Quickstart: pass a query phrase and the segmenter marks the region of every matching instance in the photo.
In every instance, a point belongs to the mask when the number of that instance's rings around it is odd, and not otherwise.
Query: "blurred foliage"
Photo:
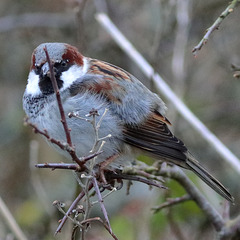
[[[53,234],[61,215],[51,207],[52,200],[59,199],[67,202],[72,200],[76,185],[72,175],[63,171],[33,170],[29,160],[29,141],[35,138],[40,144],[38,162],[58,162],[64,160],[47,145],[40,137],[33,134],[30,128],[23,126],[22,98],[29,69],[32,50],[40,43],[56,41],[70,43],[80,48],[84,55],[111,62],[124,68],[135,75],[150,88],[152,85],[135,65],[116,45],[104,30],[99,26],[94,17],[96,10],[93,1],[87,1],[81,17],[83,25],[80,25],[80,19],[76,17],[78,1],[70,0],[20,0],[0,0],[0,41],[1,45],[0,58],[0,137],[0,194],[17,220],[29,239],[54,239]],[[184,52],[184,80],[181,84],[183,90],[182,95],[185,101],[196,114],[236,155],[240,156],[240,123],[239,119],[240,105],[240,81],[232,76],[231,64],[240,66],[239,9],[235,10],[222,24],[219,30],[214,32],[207,45],[203,47],[195,60],[190,51],[201,39],[205,31],[226,7],[227,1],[214,0],[195,1],[189,0],[189,21],[187,42]],[[152,215],[151,207],[163,202],[166,197],[182,196],[185,192],[175,181],[169,181],[169,191],[147,189],[142,185],[133,186],[128,197],[122,189],[116,196],[110,196],[109,212],[113,229],[120,239],[174,239],[179,239],[173,232],[169,223],[169,210],[187,239],[212,239],[214,234],[205,217],[193,202],[187,202]],[[142,0],[109,0],[106,5],[112,19],[142,54],[154,65],[156,69],[175,90],[179,84],[171,66],[178,27],[176,8],[177,1],[155,0],[148,1]],[[240,194],[238,185],[239,177],[236,172],[223,161],[181,117],[177,116],[173,106],[169,105],[168,119],[174,119],[175,132],[186,144],[194,155],[222,182],[228,187],[235,197],[237,204],[231,208],[232,215],[238,215]],[[51,210],[46,209],[37,195],[38,189],[34,186],[33,175],[39,178],[48,197],[45,203]],[[220,211],[222,206],[218,204],[220,199],[197,180],[195,176],[189,175]],[[112,239],[100,225],[90,229],[88,239]],[[10,231],[0,215],[0,239],[6,239]],[[43,26],[44,18],[37,19],[33,16],[41,13],[48,13],[49,17],[56,13],[47,26]],[[72,228],[67,225],[56,239],[68,239]],[[27,13],[31,20],[24,22],[21,17]],[[147,163],[152,161],[147,158],[139,158]]]
[[[29,227],[27,228],[31,228],[35,225],[40,221],[42,217],[44,212],[42,210],[39,206],[38,202],[36,198],[32,199],[29,199],[21,204],[20,203],[16,212],[16,219],[20,225],[21,226],[24,228]]]
[[[134,222],[130,219],[129,219],[125,216],[121,215],[117,215],[117,216],[112,218],[111,221],[113,231],[119,239],[131,240],[135,239],[133,229]]]

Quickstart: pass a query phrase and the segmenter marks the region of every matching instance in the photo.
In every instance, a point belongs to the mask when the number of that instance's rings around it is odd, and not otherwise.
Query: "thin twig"
[[[43,163],[41,164],[36,164],[35,167],[40,168],[49,168],[53,170],[58,169],[73,170],[78,172],[82,170],[81,169],[78,164],[72,163]]]
[[[85,193],[86,192],[82,191],[73,202],[69,208],[65,215],[62,219],[56,231],[55,230],[55,235],[59,233],[64,225],[67,219],[69,214],[71,213],[74,208],[78,203],[85,195]],[[88,191],[92,189],[93,185],[94,184],[90,184],[88,188]]]
[[[104,205],[102,196],[101,195],[97,181],[95,177],[94,178],[93,176],[92,181],[95,191],[97,194],[100,206],[102,211],[107,224],[111,234],[112,234],[112,231],[110,223],[106,209]]]
[[[75,161],[84,171],[85,167],[84,166],[85,162],[81,162],[81,159],[78,158],[74,149],[69,144],[61,142],[61,141],[54,138],[51,138],[46,130],[40,130],[36,125],[31,123],[28,119],[29,118],[25,118],[24,123],[32,127],[35,133],[41,134],[42,135],[47,138],[47,140],[54,144],[58,146],[63,150],[68,152],[71,156],[74,162]]]
[[[198,51],[206,44],[209,39],[210,35],[214,32],[212,31],[218,30],[220,25],[225,18],[232,12],[239,2],[239,0],[233,0],[225,10],[224,10],[213,24],[212,26],[207,29],[206,33],[200,42],[193,48],[192,53],[196,56]]]
[[[167,201],[163,203],[158,206],[152,207],[152,211],[153,209],[155,213],[156,213],[163,209],[164,208],[170,207],[183,202],[188,201],[192,199],[190,195],[188,194],[185,195],[181,197],[175,198],[171,198],[167,199]]]
[[[76,178],[80,186],[84,192],[85,194],[85,203],[86,201],[85,208],[85,212],[83,216],[83,220],[85,220],[89,218],[91,209],[92,209],[91,200],[90,202],[89,186],[92,185],[93,187],[92,180],[92,175],[89,175],[87,179],[86,180],[85,185],[81,180],[81,178],[83,178],[82,174],[80,179],[79,177],[78,177],[76,173],[75,174]],[[86,231],[87,229],[87,225],[81,225],[81,240],[84,240],[85,238]]]
[[[102,199],[104,199],[110,195],[114,192],[118,190],[116,187],[113,187],[108,193],[103,196],[102,195]],[[96,204],[99,203],[99,201],[95,201],[90,204],[94,205]]]
[[[134,171],[134,175],[130,175],[130,171],[128,174],[117,173],[111,172],[107,173],[107,175],[108,179],[112,179],[110,180],[117,179],[121,179],[133,181],[136,181],[144,183],[150,186],[153,186],[164,189],[168,189],[167,187],[159,184],[154,181],[143,178],[138,176],[133,176],[137,173],[133,170]]]
[[[216,210],[207,200],[197,188],[189,179],[180,168],[176,166],[172,166],[172,167],[166,165],[165,167],[161,167],[157,173],[155,168],[149,168],[149,167],[146,168],[149,174],[151,170],[152,169],[152,173],[158,175],[176,180],[179,184],[181,184],[188,194],[192,200],[196,202],[200,209],[204,212],[207,217],[215,227],[216,231],[220,231],[224,228],[225,224],[225,222],[221,215],[216,211]],[[115,176],[114,175],[115,179],[123,177],[120,174],[119,176]],[[128,174],[132,174],[129,166],[128,170]],[[133,166],[133,175],[135,172],[135,170]],[[110,177],[111,175],[113,173],[110,173]],[[129,176],[127,174],[127,179]],[[134,177],[135,176],[131,176],[129,177]],[[144,171],[144,169],[141,170]],[[126,178],[121,178],[124,179]]]
[[[218,154],[222,156],[224,160],[230,164],[239,174],[240,172],[240,161],[220,140],[199,120],[184,103],[173,91],[163,79],[143,57],[113,23],[107,15],[103,13],[97,13],[96,18],[99,23],[111,36],[123,51],[140,67],[140,69],[148,78],[153,80],[156,86],[159,91],[168,101],[172,103],[185,120],[189,122],[206,141],[216,150]]]
[[[66,213],[63,209],[63,208],[65,205],[65,204],[57,200],[56,199],[53,203],[53,204],[59,211],[60,212],[74,223],[79,225],[80,227],[80,223],[76,221],[76,220],[69,216],[70,215]]]
[[[167,177],[174,179],[182,185],[187,192],[205,214],[211,222],[217,231],[221,231],[221,230],[224,226],[224,221],[222,217],[216,210],[207,200],[196,187],[183,172],[179,167],[175,166],[171,167],[167,167],[159,171],[159,175]]]
[[[40,168],[51,168],[52,170],[59,169],[76,170],[74,171],[80,172],[84,170],[86,168],[81,167],[77,164],[71,163],[43,163],[41,164],[36,164],[35,167]],[[97,156],[103,152],[101,151],[95,153],[88,155],[90,156],[80,158],[81,162],[84,164],[91,159]]]
[[[49,67],[50,73],[50,77],[52,84],[56,97],[60,114],[61,118],[61,122],[63,126],[65,133],[67,142],[71,148],[72,147],[73,147],[70,134],[70,130],[68,127],[68,126],[65,115],[63,107],[59,90],[55,76],[53,68],[53,65],[48,53],[46,45],[43,50],[45,51],[46,57]]]
[[[73,151],[69,151],[70,154],[73,160],[74,161],[78,163],[82,168],[83,164],[79,158],[77,156],[72,143],[70,132],[71,131],[68,127],[68,125],[66,119],[65,114],[62,103],[60,94],[55,76],[53,68],[53,65],[48,53],[47,48],[45,45],[44,49],[46,56],[47,61],[49,65],[50,75],[50,77],[52,84],[56,97],[59,110],[61,118],[61,122],[63,126],[66,137],[67,142],[71,149],[73,149]]]
[[[141,176],[147,179],[155,180],[163,183],[166,181],[161,177],[156,175],[155,172],[158,171],[158,168],[150,166],[144,165],[146,166],[141,166],[140,164],[139,168],[136,164],[136,167],[135,165],[133,170],[133,167],[125,167],[123,171],[123,174],[134,175]]]
[[[77,230],[79,227],[78,225],[75,225],[73,228],[71,236],[71,240],[75,240],[75,237]]]
[[[85,224],[90,222],[97,221],[101,222],[104,226],[105,228],[111,235],[115,240],[119,240],[118,239],[116,236],[111,230],[108,225],[104,223],[102,219],[99,217],[93,217],[95,218],[90,218],[80,222],[82,223],[80,224]]]

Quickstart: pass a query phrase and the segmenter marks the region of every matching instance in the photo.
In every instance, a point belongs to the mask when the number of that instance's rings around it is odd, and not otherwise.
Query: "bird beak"
[[[42,67],[41,72],[42,70],[42,75],[45,76],[50,77],[50,71],[48,62],[46,62]]]

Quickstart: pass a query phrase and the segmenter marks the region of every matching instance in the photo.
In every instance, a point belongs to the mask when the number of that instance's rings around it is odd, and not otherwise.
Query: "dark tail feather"
[[[219,194],[226,199],[231,202],[234,202],[234,199],[227,189],[215,178],[209,173],[199,164],[197,160],[196,160],[189,154],[190,155],[186,162],[188,169],[192,170],[197,176],[198,176],[208,185]]]

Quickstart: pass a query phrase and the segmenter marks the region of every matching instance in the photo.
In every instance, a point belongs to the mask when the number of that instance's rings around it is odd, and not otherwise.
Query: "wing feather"
[[[212,188],[222,196],[233,203],[234,199],[226,188],[206,170],[202,167],[199,163],[190,153],[182,141],[177,138],[172,134],[167,125],[167,121],[164,120],[160,113],[155,112],[151,114],[149,118],[141,125],[139,126],[126,125],[124,132],[124,141],[129,144],[143,150],[151,155],[153,155],[156,159],[163,160],[173,163],[184,168],[192,170],[196,174],[205,182]]]
[[[186,155],[187,149],[182,141],[177,138],[172,134],[167,125],[170,122],[159,113],[155,112],[150,115],[150,117],[142,124],[137,126],[131,125],[125,125],[124,134],[124,141],[131,145],[146,151],[150,154],[155,156],[154,157],[161,160],[162,159],[167,160],[183,167],[184,167],[187,157]]]

